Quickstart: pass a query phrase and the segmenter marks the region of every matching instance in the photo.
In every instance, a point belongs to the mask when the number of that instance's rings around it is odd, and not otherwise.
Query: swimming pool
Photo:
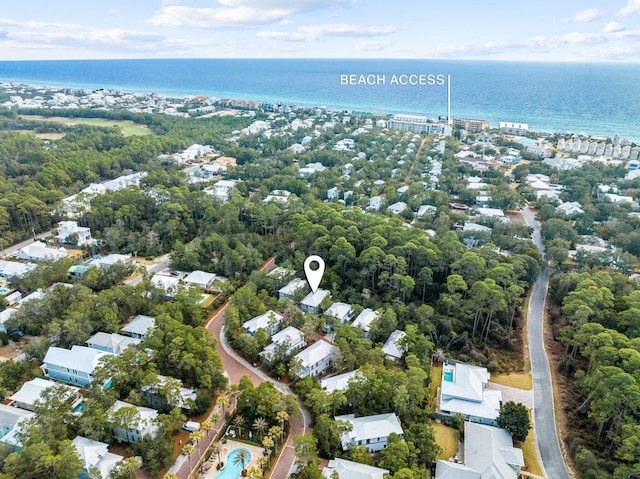
[[[448,369],[448,368],[444,370],[444,381],[453,382],[453,377],[454,373],[453,369]]]
[[[238,479],[241,477],[242,467],[241,463],[236,463],[235,460],[239,451],[244,451],[247,455],[247,460],[245,464],[245,468],[248,467],[251,460],[251,453],[247,449],[241,448],[236,448],[229,453],[224,467],[221,470],[217,476],[215,476],[215,479]]]
[[[0,287],[0,295],[4,295],[10,292],[10,289],[2,287]]]

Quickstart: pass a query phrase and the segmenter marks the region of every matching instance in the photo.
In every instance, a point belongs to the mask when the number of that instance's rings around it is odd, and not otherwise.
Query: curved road
[[[547,267],[539,276],[533,286],[528,311],[528,338],[530,354],[534,401],[533,418],[536,439],[546,477],[550,479],[570,479],[560,447],[555,420],[552,381],[549,363],[544,344],[544,320],[545,304],[549,282],[549,272]],[[526,208],[521,211],[528,225],[534,228],[533,237],[534,242],[540,251],[544,254],[544,247],[541,240],[539,224],[530,210]]]
[[[229,304],[228,300],[224,305],[214,312],[205,326],[214,336],[218,342],[217,351],[221,356],[223,367],[229,376],[231,384],[238,384],[240,379],[244,375],[248,375],[255,385],[265,381],[271,381],[282,393],[293,394],[289,386],[270,377],[262,371],[254,367],[236,353],[228,343],[224,334],[224,314]],[[272,470],[271,477],[277,479],[286,478],[293,469],[295,462],[295,450],[293,444],[293,436],[305,434],[311,431],[311,418],[309,413],[296,395],[296,397],[301,414],[291,416],[289,420],[290,426],[290,432],[286,443]]]

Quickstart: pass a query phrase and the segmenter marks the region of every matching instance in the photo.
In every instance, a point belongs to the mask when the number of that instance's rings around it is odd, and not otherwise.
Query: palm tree
[[[434,352],[432,356],[432,360],[436,363],[442,363],[446,360],[446,355],[443,349],[441,348],[437,348]]]
[[[201,425],[201,429],[206,432],[207,438],[208,440],[209,436],[209,432],[213,429],[214,423],[212,420],[204,420]]]
[[[211,444],[210,448],[212,455],[216,455],[218,459],[218,462],[221,462],[221,454],[222,448],[221,444],[217,441],[216,441]]]
[[[188,444],[183,447],[183,451],[182,452],[188,457],[189,469],[189,473],[190,475],[192,470],[191,465],[191,456],[195,450],[194,446],[190,444]]]
[[[242,468],[243,473],[244,472],[246,464],[247,464],[249,460],[249,456],[247,451],[242,449],[240,449],[236,454],[235,458],[234,459],[234,464],[240,464]]]
[[[201,430],[197,430],[192,432],[190,436],[190,440],[197,446],[198,446],[198,454],[200,454],[199,448],[199,444],[204,438],[204,434]]]
[[[257,463],[261,470],[263,474],[269,464],[268,458],[263,456],[257,458]]]
[[[272,437],[271,436],[267,436],[263,438],[262,443],[263,447],[267,450],[268,450],[268,456],[269,466],[270,464],[270,460],[273,449],[275,443]]]
[[[282,428],[281,428],[278,426],[272,426],[269,430],[269,435],[273,437],[275,442],[275,440],[277,437],[280,441],[280,439],[282,435]]]
[[[280,425],[282,432],[283,435],[284,433],[284,423],[288,421],[289,419],[289,414],[284,410],[282,410],[277,413],[276,418]]]
[[[263,473],[259,467],[255,465],[253,465],[248,469],[247,474],[248,479],[262,479],[263,477]]]
[[[237,414],[233,420],[232,425],[238,429],[238,435],[240,436],[243,426],[244,428],[245,421],[244,416]]]
[[[209,420],[213,425],[214,427],[219,422],[222,416],[219,412],[215,411],[213,412],[212,412],[209,418]]]
[[[262,440],[263,435],[268,426],[268,423],[265,418],[261,417],[257,417],[254,421],[252,426],[254,430],[260,434],[260,440]]]
[[[163,479],[179,479],[177,475],[173,473],[167,472],[163,477]]]
[[[225,394],[222,395],[217,398],[217,405],[219,405],[222,409],[223,413],[223,417],[226,417],[226,407],[227,407],[231,404],[231,400],[229,396]]]

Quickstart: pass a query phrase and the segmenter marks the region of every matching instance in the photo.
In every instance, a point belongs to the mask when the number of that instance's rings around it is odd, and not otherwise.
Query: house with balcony
[[[255,335],[258,329],[264,329],[270,337],[277,332],[282,323],[283,316],[271,310],[270,310],[263,314],[255,317],[243,323],[243,326],[248,334],[252,336]]]
[[[309,376],[318,376],[327,370],[331,365],[333,359],[338,350],[336,346],[326,341],[321,339],[305,349],[301,351],[294,356],[294,360],[299,362],[301,369],[298,374],[299,379]]]
[[[159,412],[154,409],[134,405],[123,401],[117,400],[107,412],[107,416],[115,425],[113,431],[113,438],[120,442],[132,443],[137,442],[146,437],[154,436],[158,429],[158,425],[156,422]],[[125,424],[118,420],[119,412],[125,416],[121,410],[128,407],[127,416],[131,413],[132,422]]]
[[[93,375],[96,369],[105,357],[111,356],[111,353],[98,350],[83,346],[74,345],[70,350],[53,346],[49,348],[43,360],[41,368],[46,376],[52,379],[56,379],[72,385],[81,386],[88,386],[93,380]]]
[[[403,438],[403,430],[399,419],[395,413],[381,414],[356,418],[354,415],[335,416],[335,420],[348,422],[352,427],[351,431],[344,433],[341,438],[341,443],[343,450],[358,446],[364,446],[372,453],[380,451],[387,447],[388,439],[389,435],[394,433]]]
[[[83,473],[79,475],[79,479],[87,479],[94,476],[90,475],[90,471],[94,470],[98,471],[103,478],[107,478],[118,462],[122,461],[125,457],[109,452],[109,445],[102,442],[92,440],[82,436],[77,436],[73,439],[72,444],[75,448],[77,454],[83,465]]]
[[[148,338],[155,327],[155,318],[150,316],[142,315],[137,315],[126,325],[120,330],[125,333],[132,337],[140,339],[144,341],[147,337]]]
[[[110,333],[98,332],[89,338],[86,342],[87,346],[98,351],[103,351],[119,355],[127,348],[134,347],[142,342],[143,340],[114,333]]]
[[[18,391],[8,398],[11,406],[31,411],[36,411],[36,402],[42,400],[42,395],[45,391],[58,386],[57,392],[64,395],[65,402],[71,403],[74,408],[78,406],[82,400],[80,392],[80,388],[64,384],[41,378],[35,378],[24,383]]]

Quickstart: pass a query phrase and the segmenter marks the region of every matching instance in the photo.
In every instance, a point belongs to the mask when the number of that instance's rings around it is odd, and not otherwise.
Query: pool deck
[[[249,450],[251,454],[251,460],[247,467],[247,469],[250,465],[257,464],[257,458],[263,456],[264,448],[243,443],[231,440],[227,440],[226,444],[221,444],[222,448],[220,456],[224,458],[226,464],[228,454],[233,450],[239,448],[243,448]],[[214,479],[219,472],[216,468],[218,461],[216,455],[211,462],[212,466],[211,468],[202,474],[196,475],[200,479]]]

